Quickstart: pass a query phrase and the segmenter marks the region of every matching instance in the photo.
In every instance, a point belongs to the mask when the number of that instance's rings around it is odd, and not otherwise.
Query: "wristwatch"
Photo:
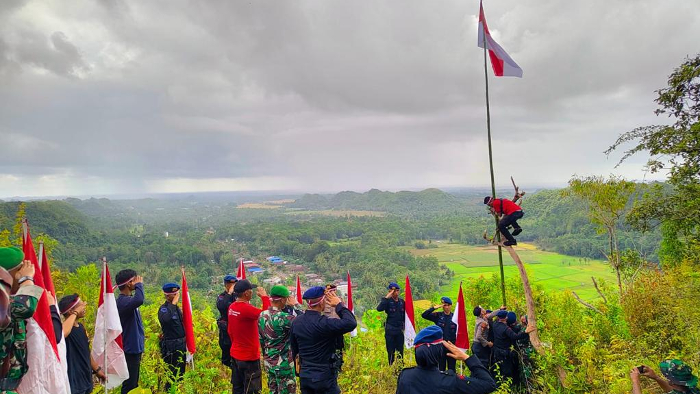
[[[100,367],[99,365],[97,369],[93,371],[93,374],[95,374],[99,373],[102,369],[101,365]]]
[[[18,284],[21,284],[27,281],[34,281],[34,278],[31,276],[23,276],[18,280]]]

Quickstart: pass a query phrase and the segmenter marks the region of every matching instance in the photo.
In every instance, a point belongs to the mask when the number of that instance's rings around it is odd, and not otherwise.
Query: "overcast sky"
[[[436,187],[483,186],[489,183],[484,90],[483,53],[476,45],[478,2],[460,0],[320,1],[82,0],[1,0],[0,5],[0,197],[243,190],[326,191]],[[496,182],[504,185],[512,174],[523,187],[563,185],[574,174],[620,174],[630,179],[651,179],[642,169],[647,157],[639,156],[615,170],[620,154],[608,158],[602,153],[621,133],[642,125],[665,122],[653,115],[655,90],[665,86],[667,75],[688,56],[700,52],[700,1],[590,0],[486,0],[484,7],[492,35],[524,70],[524,78],[494,78],[489,65]]]

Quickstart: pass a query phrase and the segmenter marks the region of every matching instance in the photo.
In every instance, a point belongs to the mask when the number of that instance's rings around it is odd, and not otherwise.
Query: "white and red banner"
[[[22,380],[17,392],[21,394],[70,394],[69,384],[65,377],[65,373],[60,361],[57,343],[53,326],[45,284],[43,279],[43,275],[31,237],[28,224],[25,218],[23,222],[23,251],[25,255],[25,259],[31,261],[35,269],[34,284],[44,289],[37,306],[34,316],[27,320],[27,335],[26,339],[28,371]]]
[[[296,300],[299,305],[303,305],[302,292],[299,276],[297,274],[296,283]]]
[[[478,46],[483,49],[485,41],[495,76],[509,76],[522,78],[523,70],[492,37],[487,24],[483,9],[483,5],[480,1],[480,8],[478,30]]]
[[[182,301],[183,321],[185,333],[186,344],[188,356],[194,355],[196,351],[195,339],[194,335],[192,309],[185,272],[183,267],[182,272],[182,283],[181,285]]]
[[[106,386],[108,390],[120,386],[129,376],[123,348],[122,335],[122,328],[113,291],[112,283],[106,259],[103,259],[103,270],[100,289],[100,295],[95,326],[95,334],[93,338],[91,356],[102,369],[107,377]]]
[[[354,308],[352,293],[352,284],[351,277],[349,271],[347,273],[347,307],[353,314],[355,313]],[[352,338],[353,337],[357,336],[357,328],[355,328],[350,334]]]
[[[242,257],[239,261],[239,263],[237,272],[236,277],[237,275],[238,280],[246,279],[245,267],[243,258]]]
[[[406,348],[412,348],[416,334],[415,324],[414,309],[412,297],[412,294],[409,277],[407,274],[405,284],[405,317],[404,340]]]
[[[462,284],[460,281],[460,286],[456,304],[452,320],[457,326],[457,332],[455,346],[463,350],[469,349],[470,345],[467,322],[464,297],[462,288]]]
[[[53,297],[56,302],[55,306],[58,311],[58,307],[55,289],[52,278],[50,263],[47,256],[46,249],[43,242],[40,242],[39,247],[38,262],[41,269],[41,274],[44,284],[45,290]],[[61,366],[66,387],[70,388],[70,382],[68,376],[67,349],[65,339],[65,338],[61,329],[61,338],[56,338],[59,360]]]

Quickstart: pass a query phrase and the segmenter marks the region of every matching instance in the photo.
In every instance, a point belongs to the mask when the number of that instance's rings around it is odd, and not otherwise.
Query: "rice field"
[[[534,245],[520,244],[515,249],[527,267],[531,283],[541,284],[546,290],[575,291],[583,300],[593,300],[599,297],[592,283],[591,276],[595,277],[599,282],[603,280],[612,283],[616,282],[614,271],[605,261],[563,255],[556,253],[539,250]],[[411,253],[418,256],[432,255],[455,273],[454,281],[441,289],[449,294],[456,293],[461,280],[482,276],[489,276],[495,273],[499,275],[498,254],[496,246],[472,246],[439,242],[437,248],[427,249],[411,249]],[[506,251],[503,252],[504,272],[506,277],[520,277],[517,268]]]

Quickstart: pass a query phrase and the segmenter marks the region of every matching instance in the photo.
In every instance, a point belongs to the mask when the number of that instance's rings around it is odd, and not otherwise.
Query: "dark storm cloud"
[[[279,181],[280,186],[317,190],[479,185],[489,182],[486,170],[483,53],[476,46],[477,3],[449,0],[438,2],[385,0],[380,2],[310,1],[82,1],[67,7],[58,2],[30,0],[0,2],[0,180],[8,191],[3,195],[76,193],[95,194],[198,187],[226,188],[226,178],[234,188]],[[667,74],[688,55],[697,51],[696,37],[700,36],[700,3],[605,0],[583,2],[490,0],[484,5],[492,33],[524,70],[524,79],[490,79],[497,173],[529,183],[564,183],[573,173],[619,173],[641,179],[642,157],[614,171],[615,160],[601,154],[620,132],[659,120],[653,117],[653,91],[663,86]]]

